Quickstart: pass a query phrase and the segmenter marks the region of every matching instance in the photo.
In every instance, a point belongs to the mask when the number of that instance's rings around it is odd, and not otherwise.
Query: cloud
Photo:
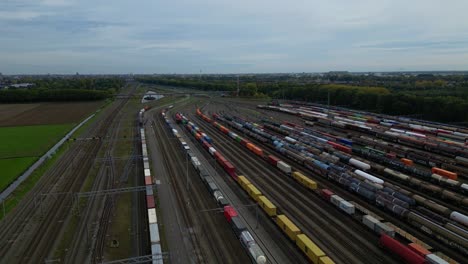
[[[15,12],[0,11],[0,20],[32,20],[39,17],[47,14],[47,13],[31,11],[13,11]]]
[[[0,5],[0,73],[22,73],[47,71],[84,72],[197,72],[201,69],[205,72],[282,72],[325,71],[337,69],[374,71],[403,68],[417,70],[440,68],[441,69],[468,69],[468,17],[465,13],[468,8],[468,1],[452,0],[449,5],[441,0],[414,0],[409,2],[401,0],[365,0],[343,1],[292,0],[288,2],[261,0],[254,1],[240,0],[233,2],[214,0],[183,1],[161,1],[143,0],[136,3],[126,0],[57,0],[1,0]]]

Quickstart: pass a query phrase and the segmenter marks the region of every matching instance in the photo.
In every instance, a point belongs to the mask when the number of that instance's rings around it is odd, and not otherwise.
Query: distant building
[[[34,86],[34,84],[32,83],[20,83],[18,84],[12,84],[8,86],[10,87],[19,89],[17,88],[26,88]]]

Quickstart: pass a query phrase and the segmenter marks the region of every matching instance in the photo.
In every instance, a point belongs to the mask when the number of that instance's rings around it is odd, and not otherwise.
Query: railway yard
[[[105,108],[16,206],[0,223],[0,263],[103,263],[120,260],[163,263],[465,263],[468,255],[468,129],[447,125],[293,101],[275,102],[203,95],[166,94],[164,98],[143,104],[135,94],[142,90],[139,84],[130,84],[119,97]]]

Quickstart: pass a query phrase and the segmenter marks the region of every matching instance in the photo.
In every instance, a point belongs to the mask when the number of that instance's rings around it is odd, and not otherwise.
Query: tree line
[[[417,118],[442,122],[452,122],[468,124],[468,85],[465,78],[459,77],[441,79],[429,76],[405,78],[384,78],[380,79],[374,76],[352,77],[360,80],[359,84],[324,84],[311,82],[307,80],[296,81],[292,80],[285,81],[259,80],[249,77],[248,82],[242,81],[240,91],[240,96],[253,96],[266,95],[276,99],[282,99],[301,100],[325,104],[329,103],[333,105],[391,115],[410,116]],[[238,88],[235,78],[219,80],[215,77],[195,78],[184,78],[171,76],[169,77],[140,77],[138,81],[155,84],[178,86],[203,90],[213,90],[234,91]]]
[[[15,88],[11,87],[7,89],[0,90],[0,102],[5,103],[50,101],[80,101],[101,100],[113,96],[126,82],[120,78],[81,77],[67,78],[45,77],[26,77],[21,79],[7,80],[6,84],[25,83],[32,83],[33,86],[26,88]]]

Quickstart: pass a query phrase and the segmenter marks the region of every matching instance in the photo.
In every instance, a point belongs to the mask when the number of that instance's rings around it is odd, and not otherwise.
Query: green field
[[[37,157],[42,155],[72,128],[73,124],[61,124],[59,125],[48,125],[28,126],[6,127],[0,127],[0,159],[19,157]]]
[[[34,157],[27,157],[25,158],[2,159],[0,159],[0,166],[1,170],[0,177],[0,190],[2,190],[8,186],[11,182],[31,165],[38,158]]]
[[[61,125],[49,125],[29,126],[7,127],[0,127],[0,191],[4,189],[41,156],[64,136],[72,128],[73,124],[63,124]]]

